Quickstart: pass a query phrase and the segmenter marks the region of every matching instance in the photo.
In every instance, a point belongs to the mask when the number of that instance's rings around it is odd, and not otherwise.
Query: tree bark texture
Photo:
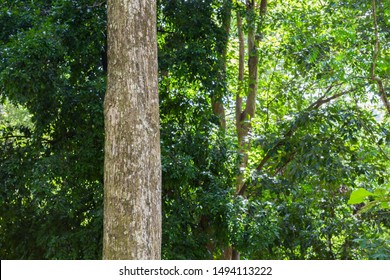
[[[161,259],[161,174],[157,64],[156,15],[156,0],[108,0],[108,73],[107,90],[105,100],[105,122],[104,211],[103,259]]]

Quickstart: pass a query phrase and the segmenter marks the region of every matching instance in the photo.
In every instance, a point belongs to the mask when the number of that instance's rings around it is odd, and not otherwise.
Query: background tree
[[[0,101],[5,102],[4,111],[1,115],[1,158],[0,163],[1,207],[0,248],[2,258],[21,259],[100,259],[102,254],[103,194],[103,101],[105,90],[105,48],[106,10],[105,3],[90,1],[2,1],[0,5],[1,36],[0,57]]]

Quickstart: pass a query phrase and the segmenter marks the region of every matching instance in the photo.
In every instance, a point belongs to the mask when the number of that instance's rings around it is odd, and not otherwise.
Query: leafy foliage
[[[158,7],[159,80],[163,185],[163,259],[222,259],[232,244],[244,259],[389,259],[389,180],[390,134],[389,119],[377,83],[372,78],[372,65],[388,93],[390,53],[390,9],[388,1],[376,1],[376,26],[370,1],[268,1],[267,13],[260,25],[257,107],[247,142],[248,166],[244,172],[246,188],[245,196],[237,195],[235,187],[241,158],[237,137],[234,102],[242,84],[237,81],[239,69],[239,45],[236,22],[238,12],[243,16],[245,34],[258,19],[256,14],[247,15],[244,1],[216,0],[159,0]],[[101,259],[102,227],[103,143],[104,135],[103,112],[106,72],[106,2],[93,0],[13,1],[0,3],[0,208],[0,254],[3,259]],[[227,128],[222,130],[212,108],[215,97],[224,104]],[[381,49],[374,64],[375,26]],[[249,84],[249,75],[246,69],[243,83]]]
[[[4,100],[24,106],[31,115],[31,123],[27,126],[25,120],[5,116],[2,128],[1,148],[1,207],[2,211],[1,226],[1,254],[3,258],[95,259],[101,256],[102,202],[103,129],[102,102],[104,93],[105,75],[100,54],[104,43],[105,7],[93,7],[94,15],[92,16],[93,1],[38,1],[34,2],[16,1],[6,1],[7,5],[1,8],[1,26],[9,27],[3,34],[0,49],[2,60],[0,72],[1,95]],[[10,21],[18,24],[7,25]]]

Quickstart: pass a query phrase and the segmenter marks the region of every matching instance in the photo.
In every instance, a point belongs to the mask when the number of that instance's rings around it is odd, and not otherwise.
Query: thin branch
[[[0,140],[7,140],[13,138],[20,139],[24,139],[31,138],[24,135],[9,135],[7,136],[0,137]]]
[[[171,34],[175,34],[176,32],[171,31],[167,31],[163,29],[159,28],[157,30],[158,33]]]
[[[91,6],[87,6],[88,8],[92,8],[99,7],[106,4],[106,1],[101,1],[103,2],[96,2]]]
[[[272,156],[278,149],[280,147],[286,144],[286,143],[291,137],[294,133],[299,127],[293,125],[283,136],[283,138],[278,141],[272,148],[268,150],[262,160],[255,169],[257,172],[263,169],[264,165],[269,161]],[[304,111],[308,112],[314,109],[317,110],[323,105],[331,101],[348,93],[353,92],[356,88],[350,89],[337,94],[332,95],[332,96],[327,98],[321,97],[315,102],[308,106],[308,108]],[[236,193],[242,196],[248,187],[248,185],[246,182]],[[330,85],[327,90],[326,93],[330,92],[334,85]]]
[[[348,93],[352,92],[357,89],[356,88],[352,88],[352,89],[336,94],[335,94],[332,96],[324,99],[324,96],[320,97],[317,101],[311,104],[308,108],[309,110],[313,109],[317,109],[322,106],[322,105],[327,103],[331,101]],[[330,87],[329,87],[327,92],[329,92],[331,90],[332,86]]]
[[[283,165],[278,168],[277,169],[274,173],[274,176],[278,175],[279,173],[283,172],[283,171],[290,162],[294,159],[297,152],[295,151],[291,153],[290,153],[288,157],[283,164]]]

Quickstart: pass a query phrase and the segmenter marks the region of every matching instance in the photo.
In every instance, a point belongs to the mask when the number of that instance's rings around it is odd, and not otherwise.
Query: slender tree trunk
[[[262,37],[262,20],[265,15],[267,7],[267,0],[260,0],[259,6],[255,0],[246,0],[246,18],[248,29],[247,39],[248,55],[248,83],[245,104],[245,109],[243,110],[243,103],[244,89],[243,85],[244,81],[244,70],[245,46],[241,15],[237,13],[237,24],[239,40],[239,61],[238,88],[236,96],[236,127],[238,140],[239,150],[241,157],[241,161],[239,165],[239,173],[236,180],[236,195],[244,195],[242,190],[245,185],[244,176],[244,172],[248,164],[248,152],[250,149],[250,142],[248,138],[252,127],[251,123],[256,113],[256,99],[258,91],[258,66],[259,62],[258,47],[260,41]],[[235,249],[233,244],[231,252],[231,259],[237,260],[240,259],[240,253]],[[260,22],[256,19],[260,16]]]
[[[244,79],[244,72],[245,52],[244,33],[243,33],[241,13],[237,12],[237,25],[239,41],[239,65],[238,82],[238,86],[236,96],[236,104],[235,108],[236,122],[236,130],[238,139],[239,147],[239,152],[242,156],[246,154],[243,146],[242,119],[241,121],[242,113],[242,108]],[[222,258],[226,260],[240,260],[240,253],[235,249],[234,244],[222,250]],[[243,172],[241,172],[237,175],[236,182],[236,192],[238,192],[241,185],[243,185],[244,179]],[[245,165],[242,163],[247,161],[243,158],[239,166],[240,170]]]
[[[243,169],[245,169],[247,160],[244,157],[246,156],[246,152],[244,148],[244,135],[242,127],[242,116],[243,118],[242,106],[244,91],[244,75],[245,53],[245,46],[243,29],[242,24],[242,19],[241,15],[237,12],[237,25],[239,41],[239,64],[238,83],[238,87],[236,95],[236,131],[238,140],[239,152],[243,157],[240,163],[239,168],[240,172],[237,176],[236,181],[236,192],[240,192],[239,191],[244,182],[244,178]]]
[[[160,259],[161,255],[161,177],[158,92],[157,67],[156,14],[156,5],[155,0],[108,0],[108,82],[105,103],[105,151],[104,214],[103,259]]]
[[[243,172],[246,168],[248,164],[248,152],[250,148],[250,142],[248,138],[251,128],[251,124],[252,120],[255,116],[256,110],[256,100],[258,89],[258,65],[259,61],[258,48],[259,43],[262,37],[262,22],[266,12],[267,6],[267,0],[261,0],[260,7],[257,7],[256,1],[252,0],[247,0],[246,4],[246,8],[248,31],[247,37],[248,51],[248,91],[246,97],[245,108],[242,112],[242,98],[236,98],[236,122],[238,139],[241,155],[240,171]],[[240,52],[240,65],[242,58],[243,39],[241,23],[238,21]],[[236,190],[238,195],[241,193],[241,189],[244,184],[242,172],[238,177]],[[243,70],[239,71],[239,84],[242,83],[242,76]],[[257,19],[259,15],[261,19],[259,23]],[[240,91],[238,94],[242,94]]]
[[[240,173],[237,177],[237,182],[236,191],[238,194],[244,183],[244,172],[248,164],[248,152],[250,148],[250,143],[248,138],[251,127],[251,123],[252,119],[255,115],[256,105],[256,100],[258,80],[258,55],[256,38],[256,20],[257,16],[256,9],[256,4],[254,0],[247,0],[246,7],[246,12],[247,16],[246,19],[248,27],[247,41],[248,51],[248,83],[245,106],[243,112],[241,107],[239,111],[237,109],[238,105],[236,103],[236,120],[238,120],[237,127],[238,142],[240,150],[241,160],[239,167]],[[239,38],[240,52],[243,44],[242,38]],[[238,25],[239,31],[239,36],[242,36],[242,27]],[[239,76],[239,85],[241,77]],[[241,74],[239,70],[239,74]]]

